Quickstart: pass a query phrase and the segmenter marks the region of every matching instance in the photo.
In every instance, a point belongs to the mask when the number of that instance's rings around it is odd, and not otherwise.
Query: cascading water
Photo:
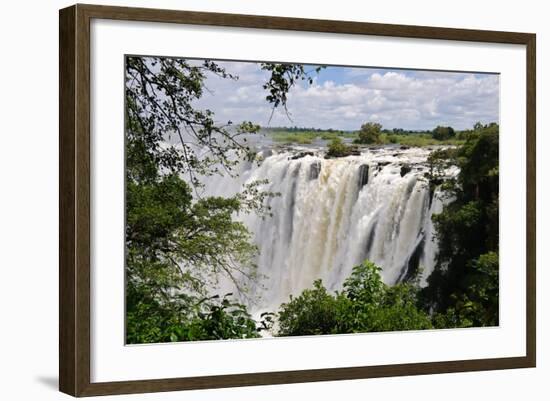
[[[431,216],[441,211],[444,203],[443,195],[437,188],[432,195],[423,174],[429,170],[425,162],[431,150],[420,148],[400,149],[395,147],[365,150],[359,156],[331,159],[323,159],[324,152],[300,149],[274,150],[259,152],[260,163],[243,163],[237,178],[220,177],[209,181],[208,190],[210,195],[229,196],[239,191],[245,183],[267,179],[268,183],[261,189],[281,194],[270,199],[272,217],[262,219],[254,215],[240,216],[253,234],[259,250],[257,262],[259,276],[264,278],[261,283],[252,287],[255,303],[248,305],[254,314],[265,311],[276,311],[281,303],[288,301],[289,295],[296,295],[306,288],[310,288],[314,280],[321,279],[329,290],[339,290],[354,266],[368,259],[382,267],[382,279],[391,285],[408,278],[421,268],[420,281],[422,285],[433,270],[437,248]],[[458,171],[453,167],[447,173],[454,176]]]

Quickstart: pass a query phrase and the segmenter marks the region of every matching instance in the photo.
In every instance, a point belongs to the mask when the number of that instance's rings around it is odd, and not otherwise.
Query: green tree
[[[358,154],[358,150],[355,146],[345,145],[340,137],[336,137],[331,140],[327,150],[326,158],[343,157],[350,156],[348,155]]]
[[[469,263],[470,274],[466,276],[466,290],[461,293],[455,293],[451,295],[454,305],[443,312],[435,314],[434,319],[434,325],[439,328],[462,327],[499,326],[499,288],[498,273],[499,265],[498,254],[494,252],[490,252],[481,256]]]
[[[223,338],[222,333],[235,332],[247,337],[255,337],[257,332],[251,328],[254,322],[244,311],[242,306],[227,298],[219,305],[214,298],[208,298],[207,289],[215,286],[217,277],[224,275],[230,277],[244,293],[247,281],[256,278],[252,259],[256,248],[249,242],[250,235],[242,223],[233,220],[232,214],[241,207],[237,198],[205,198],[193,203],[191,189],[184,181],[173,175],[167,175],[157,181],[139,185],[133,182],[127,183],[127,253],[126,257],[127,307],[127,341],[131,343],[174,341],[215,338]],[[199,324],[201,319],[207,319],[209,325],[223,324],[227,331],[208,330]]]
[[[132,286],[128,288],[127,297],[133,306],[127,313],[127,343],[143,343],[189,341],[215,339],[259,338],[259,330],[254,319],[249,315],[244,306],[232,300],[231,294],[227,294],[222,298],[215,296],[200,299],[182,294],[160,301],[150,292],[150,287],[138,288]]]
[[[322,280],[316,280],[313,285],[313,289],[306,289],[297,297],[291,297],[289,302],[281,305],[278,314],[278,325],[277,336],[284,336],[311,335],[328,334],[335,334],[347,332],[347,323],[341,320],[342,316],[340,309],[345,301],[341,295],[336,295],[330,294],[322,284]]]
[[[234,174],[234,168],[243,158],[250,160],[254,157],[246,143],[245,135],[257,132],[259,127],[251,122],[216,124],[212,110],[194,108],[195,101],[201,98],[207,77],[213,75],[226,79],[239,79],[213,61],[191,62],[183,59],[132,56],[126,58],[126,215],[127,341],[131,343],[246,337],[257,337],[255,324],[244,308],[229,295],[221,299],[208,293],[223,276],[233,281],[241,298],[247,296],[247,284],[257,279],[253,261],[257,249],[251,244],[249,231],[234,216],[244,213],[256,213],[262,216],[269,216],[266,198],[276,195],[261,190],[262,181],[252,182],[240,193],[228,198],[202,196],[203,179],[214,174]],[[271,73],[267,86],[266,101],[276,107],[286,107],[288,90],[306,74],[302,65],[283,65],[264,63],[259,67]]]
[[[432,132],[432,137],[437,140],[447,140],[455,137],[455,132],[453,128],[449,126],[437,126]]]
[[[427,329],[432,327],[429,315],[421,310],[417,304],[417,295],[419,288],[415,281],[400,283],[393,286],[386,285],[382,280],[380,273],[381,268],[370,261],[365,261],[364,263],[354,268],[351,275],[344,283],[344,295],[350,300],[348,313],[345,319],[351,323],[349,332],[370,332],[393,331]]]
[[[358,137],[355,142],[361,144],[376,144],[381,142],[380,134],[381,136],[382,125],[378,123],[371,122],[367,122],[361,126],[361,128],[358,134]]]
[[[287,108],[287,94],[292,86],[301,81],[305,81],[309,84],[313,84],[312,72],[318,73],[325,67],[319,66],[310,71],[306,71],[304,65],[298,64],[289,64],[261,63],[261,69],[270,73],[270,77],[268,81],[263,84],[263,89],[269,91],[266,100],[273,105],[273,111],[277,106],[282,106],[290,120],[290,114]],[[301,131],[298,127],[294,126],[294,131]]]
[[[430,316],[419,308],[417,304],[418,285],[414,282],[403,283],[392,286],[384,284],[380,275],[380,267],[366,260],[364,263],[353,268],[352,273],[345,281],[343,291],[330,294],[322,284],[320,280],[315,281],[313,289],[304,290],[298,297],[291,297],[289,302],[281,305],[278,315],[278,336],[292,336],[301,335],[354,333],[422,329],[427,329],[432,327]]]
[[[478,126],[463,146],[452,153],[452,162],[460,167],[460,174],[454,179],[447,179],[443,187],[451,200],[443,209],[442,213],[432,216],[436,227],[439,250],[435,269],[428,279],[428,285],[422,292],[422,298],[426,308],[439,314],[439,326],[445,323],[452,327],[461,327],[493,325],[498,321],[498,309],[493,302],[498,302],[498,292],[493,292],[498,286],[498,203],[499,196],[498,151],[498,124],[492,124],[482,127]],[[481,301],[481,291],[493,294],[491,301]],[[476,282],[483,284],[481,289],[476,289]]]

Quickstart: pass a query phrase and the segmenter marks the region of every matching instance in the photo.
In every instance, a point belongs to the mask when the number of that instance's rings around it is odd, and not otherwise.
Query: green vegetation
[[[312,128],[290,127],[284,127],[262,128],[274,141],[288,145],[293,144],[311,144],[316,140],[324,140],[331,141],[336,138],[348,138],[356,144],[369,145],[382,145],[395,144],[412,147],[419,147],[444,145],[458,146],[464,144],[471,136],[475,137],[476,127],[472,130],[455,131],[452,127],[438,126],[431,131],[417,131],[395,128],[391,130],[383,128],[381,124],[372,122],[367,122],[361,126],[360,131],[346,131],[330,129],[325,130]],[[481,127],[477,125],[477,131]]]
[[[451,145],[455,146],[462,145],[465,141],[461,134],[457,135],[452,127],[446,127],[438,126],[432,131],[407,131],[402,129],[384,130],[380,124],[367,123],[361,126],[366,128],[364,137],[377,140],[374,142],[362,142],[365,143],[396,144],[413,147],[419,147],[439,145]]]
[[[287,114],[288,116],[288,111],[286,106],[287,102],[287,95],[290,88],[300,81],[307,81],[307,83],[311,85],[313,83],[313,79],[311,75],[305,71],[304,65],[298,64],[261,63],[261,68],[269,73],[269,79],[261,86],[269,93],[266,97],[266,101],[273,105],[274,109],[279,106],[282,106]],[[320,66],[315,68],[314,72],[319,73],[324,67]]]
[[[261,181],[252,182],[241,192],[230,198],[193,196],[203,187],[201,177],[220,173],[233,174],[233,169],[240,159],[252,159],[250,149],[238,140],[241,135],[258,132],[259,126],[246,121],[232,129],[232,123],[216,125],[213,112],[194,108],[191,103],[202,96],[205,78],[210,74],[227,79],[238,79],[217,64],[207,60],[200,64],[191,64],[182,59],[155,57],[127,57],[126,62],[126,215],[126,313],[126,341],[133,343],[258,337],[258,329],[246,310],[230,293],[222,297],[208,292],[223,277],[233,280],[243,298],[247,293],[247,283],[257,279],[253,262],[256,251],[246,227],[233,216],[244,213],[270,214],[265,201],[276,194],[258,190]],[[267,91],[266,100],[275,107],[286,107],[286,93],[297,80],[309,79],[302,65],[261,63],[259,67],[271,74],[264,87]],[[167,145],[166,139],[177,139],[178,145]],[[196,153],[195,149],[201,149],[207,156]]]
[[[300,129],[286,128],[279,128],[275,129],[267,130],[268,135],[276,142],[287,144],[310,144],[319,139],[322,140],[330,140],[347,137],[354,138],[355,134],[342,131],[328,130]]]
[[[368,122],[361,126],[360,130],[358,134],[358,138],[353,142],[360,144],[377,144],[382,143],[380,137],[381,135],[382,125],[378,123]]]
[[[459,146],[465,143],[469,136],[475,135],[472,130],[468,130],[457,132],[451,127],[444,127],[438,126],[432,131],[409,131],[402,129],[385,130],[380,123],[367,122],[361,126],[361,130],[354,132],[339,131],[331,129],[325,130],[293,127],[287,128],[262,128],[275,142],[287,144],[311,144],[316,140],[326,140],[331,141],[337,138],[348,138],[356,144],[367,145],[384,145],[393,144],[414,147],[419,147],[443,145]]]
[[[447,205],[441,213],[433,217],[438,233],[439,250],[436,268],[429,278],[427,287],[422,291],[421,298],[426,308],[432,310],[438,315],[439,327],[489,326],[498,324],[498,233],[499,177],[498,168],[499,128],[497,124],[491,124],[484,126],[478,126],[470,135],[463,146],[445,155],[435,155],[434,159],[452,158],[443,163],[455,163],[461,170],[457,178],[443,183],[447,193],[454,200]],[[436,173],[433,178],[438,179]]]
[[[356,146],[344,144],[341,139],[337,137],[332,140],[328,147],[328,149],[325,158],[341,157],[345,157],[351,155],[355,155],[360,154]]]
[[[416,132],[400,130],[381,130],[378,134],[371,137],[374,142],[362,142],[359,138],[359,132],[350,132],[330,130],[299,129],[287,128],[279,128],[267,130],[263,128],[272,139],[272,141],[288,145],[295,144],[305,145],[314,143],[317,140],[324,140],[331,141],[336,138],[348,138],[356,144],[381,145],[393,144],[414,147],[419,147],[443,145],[449,145],[456,146],[464,144],[471,131],[463,131],[452,137],[445,139],[438,139],[434,138],[431,132]]]
[[[432,137],[437,140],[441,141],[450,139],[455,138],[456,134],[453,128],[448,126],[437,126],[432,132]]]
[[[310,144],[319,137],[316,133],[306,133],[308,132],[300,133],[292,133],[278,132],[271,135],[273,141],[278,142],[285,144]]]
[[[351,276],[345,281],[343,291],[330,294],[322,284],[321,280],[315,281],[313,288],[304,291],[297,297],[291,298],[289,302],[281,305],[278,315],[279,326],[276,335],[283,336],[372,332],[427,329],[432,328],[431,317],[417,306],[417,294],[419,289],[416,283],[403,283],[392,286],[384,284],[380,275],[381,268],[366,260],[362,265],[354,267]]]
[[[380,123],[368,122],[363,124],[358,132],[358,136],[354,141],[355,143],[372,145],[383,144],[398,144],[406,146],[417,147],[436,145],[459,145],[465,141],[456,136],[455,131],[450,127],[444,127],[438,126],[432,132],[420,131],[408,131],[401,129],[385,130]]]
[[[221,300],[216,296],[201,299],[181,294],[160,301],[151,290],[151,285],[131,286],[127,288],[127,301],[131,306],[127,312],[127,343],[133,344],[167,342],[218,339],[254,338],[260,337],[255,322],[249,315],[244,306],[232,300],[232,294],[227,294]]]
[[[431,146],[446,145],[457,146],[462,144],[466,141],[457,138],[453,138],[442,140],[434,139],[431,134],[404,134],[400,135],[396,134],[386,134],[384,133],[380,135],[380,144],[397,144],[405,146],[414,147],[422,147]]]

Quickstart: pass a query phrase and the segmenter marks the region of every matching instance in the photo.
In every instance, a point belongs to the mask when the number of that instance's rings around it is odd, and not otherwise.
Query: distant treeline
[[[365,123],[360,129],[354,130],[346,130],[330,128],[326,129],[322,128],[292,126],[290,127],[285,126],[261,127],[262,131],[269,133],[333,133],[339,135],[359,135],[360,132],[363,131],[365,126],[375,126],[379,134],[404,136],[407,135],[429,135],[436,139],[443,140],[453,138],[461,140],[466,140],[471,133],[485,126],[493,126],[498,124],[494,122],[485,125],[479,122],[474,125],[473,129],[457,130],[450,126],[439,125],[432,129],[383,128],[381,124],[375,123]]]
[[[451,145],[455,146],[462,145],[475,133],[486,127],[497,127],[496,122],[485,125],[478,122],[471,129],[457,130],[450,126],[437,125],[433,130],[408,130],[401,128],[386,129],[380,123],[372,122],[365,122],[357,131],[328,129],[297,127],[270,127],[261,129],[266,133],[276,142],[287,144],[310,144],[319,139],[332,141],[332,147],[339,150],[334,152],[329,149],[329,157],[340,157],[352,154],[357,150],[342,144],[340,139],[349,138],[355,145],[373,145],[396,144],[419,147],[437,145]]]
[[[287,127],[283,126],[281,127],[261,127],[262,131],[270,133],[277,132],[277,133],[282,132],[287,132],[291,133],[296,132],[296,133],[311,132],[316,132],[321,133],[325,132],[336,133],[336,134],[341,133],[353,133],[357,131],[351,130],[344,130],[329,128],[328,129],[301,127],[293,126],[295,127]]]

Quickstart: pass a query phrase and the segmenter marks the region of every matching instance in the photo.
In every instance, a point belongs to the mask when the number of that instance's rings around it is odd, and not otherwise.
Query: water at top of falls
[[[323,150],[310,147],[265,148],[259,152],[257,162],[241,163],[237,177],[215,176],[208,179],[206,191],[209,195],[230,196],[240,191],[246,183],[268,179],[261,189],[281,194],[269,200],[273,216],[262,219],[254,215],[239,216],[252,233],[259,250],[257,258],[258,273],[263,279],[251,288],[255,301],[249,308],[254,313],[260,311],[275,311],[281,303],[288,301],[290,295],[297,295],[303,290],[311,287],[315,279],[322,279],[325,286],[331,290],[339,290],[354,266],[368,259],[380,266],[383,280],[390,285],[412,276],[421,267],[420,281],[423,285],[434,267],[437,248],[431,216],[441,211],[445,201],[443,194],[437,189],[432,195],[424,175],[428,170],[426,160],[433,148],[416,148],[384,147],[363,150],[360,155],[325,160]],[[457,175],[458,169],[453,167],[446,172],[450,175]]]

